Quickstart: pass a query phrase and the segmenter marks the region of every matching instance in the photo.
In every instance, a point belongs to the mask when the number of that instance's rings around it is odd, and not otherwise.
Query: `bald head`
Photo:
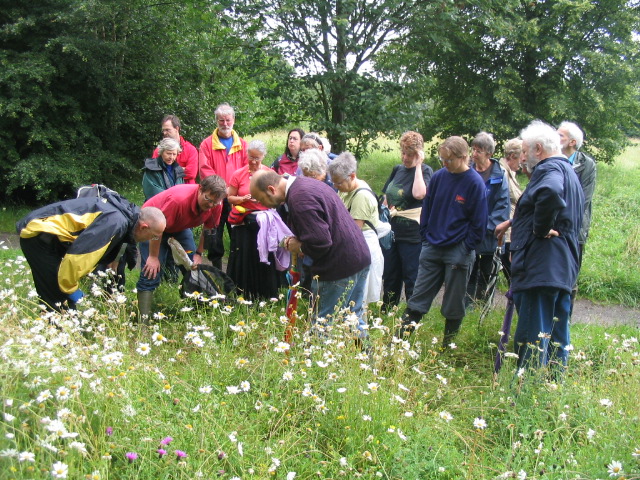
[[[138,242],[142,242],[161,237],[166,227],[166,219],[162,211],[155,207],[145,207],[141,209],[136,225],[134,228],[134,239]]]
[[[250,188],[251,195],[262,204],[269,208],[274,208],[284,203],[287,180],[283,177],[272,170],[262,170],[253,175],[251,179]]]

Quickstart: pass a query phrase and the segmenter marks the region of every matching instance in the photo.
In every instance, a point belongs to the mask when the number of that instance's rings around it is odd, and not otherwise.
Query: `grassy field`
[[[109,295],[104,288],[104,278],[88,278],[83,287],[89,294],[74,314],[48,315],[37,309],[27,264],[14,252],[2,250],[0,304],[0,480],[57,478],[126,480],[191,479],[335,479],[339,478],[390,479],[567,479],[640,478],[640,429],[636,394],[640,389],[640,349],[635,328],[576,325],[572,330],[573,342],[569,370],[561,382],[545,371],[515,371],[514,359],[506,357],[504,369],[495,377],[492,370],[502,313],[496,311],[480,324],[476,313],[468,316],[455,345],[441,350],[442,319],[437,311],[430,312],[410,342],[391,342],[396,313],[381,316],[375,307],[369,314],[371,354],[359,352],[346,328],[338,322],[328,339],[309,337],[303,307],[292,345],[283,344],[285,298],[250,305],[242,300],[210,299],[203,303],[179,298],[175,286],[164,284],[156,295],[154,323],[148,330],[135,324],[136,304],[132,277],[124,294]]]
[[[76,312],[55,315],[39,310],[28,266],[17,250],[0,250],[0,430],[0,480],[22,480],[60,478],[97,480],[224,479],[230,480],[269,479],[521,479],[551,480],[640,479],[640,424],[636,397],[640,387],[640,350],[637,327],[573,325],[569,370],[559,379],[547,371],[516,371],[514,359],[508,355],[498,376],[492,370],[504,312],[497,309],[480,323],[477,311],[468,315],[454,344],[441,349],[443,321],[436,308],[427,315],[409,342],[391,340],[399,312],[382,315],[375,305],[369,313],[369,353],[357,350],[347,326],[338,321],[327,339],[308,335],[309,319],[303,301],[292,345],[283,344],[285,296],[253,305],[238,299],[181,299],[175,284],[164,283],[156,293],[153,325],[143,329],[136,322],[135,272],[128,276],[125,292],[109,294],[107,279],[96,275],[84,280],[82,288],[89,293]],[[634,303],[639,296],[617,294],[637,288],[638,173],[634,163],[640,148],[636,144],[615,167],[600,166],[594,225],[581,289],[597,298]],[[361,174],[379,188],[397,158],[397,151],[363,161]],[[610,291],[601,286],[606,272],[612,273]]]

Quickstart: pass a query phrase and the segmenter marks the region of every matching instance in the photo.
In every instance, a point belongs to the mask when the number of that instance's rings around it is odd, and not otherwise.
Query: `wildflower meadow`
[[[569,368],[561,379],[544,370],[516,371],[513,354],[505,355],[503,369],[494,376],[493,364],[504,311],[497,309],[481,322],[473,312],[466,318],[455,344],[442,348],[442,319],[435,307],[408,341],[392,338],[399,311],[384,312],[375,304],[368,313],[370,339],[365,350],[356,346],[348,330],[348,315],[321,336],[311,336],[304,297],[300,302],[300,315],[291,344],[284,343],[286,295],[256,304],[237,298],[179,298],[176,284],[164,284],[158,292],[154,319],[147,328],[138,324],[134,280],[128,280],[126,291],[111,293],[109,276],[92,275],[82,286],[89,293],[74,312],[49,313],[39,307],[27,263],[17,250],[0,251],[0,479],[21,479],[288,479],[382,478],[387,479],[640,479],[640,349],[637,329],[627,326],[573,325]]]

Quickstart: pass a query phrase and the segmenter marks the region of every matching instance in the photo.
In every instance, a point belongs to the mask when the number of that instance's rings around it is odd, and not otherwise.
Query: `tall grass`
[[[638,307],[640,302],[640,142],[636,141],[616,161],[614,165],[598,164],[597,184],[593,202],[593,216],[590,234],[586,248],[579,283],[580,294],[597,301],[618,303]]]
[[[337,325],[327,339],[307,336],[308,320],[303,307],[292,346],[282,344],[285,298],[249,305],[241,300],[210,300],[205,304],[178,298],[174,288],[166,284],[157,294],[155,324],[146,330],[131,322],[136,312],[135,295],[131,289],[111,297],[104,289],[104,278],[90,277],[82,287],[89,293],[75,314],[49,315],[37,309],[25,260],[6,257],[0,268],[4,283],[0,297],[0,479],[45,479],[52,478],[132,480],[185,479],[345,478],[384,479],[592,479],[610,477],[620,461],[625,479],[640,479],[640,429],[636,397],[640,387],[640,353],[636,328],[575,326],[569,371],[563,382],[557,382],[544,371],[515,372],[514,360],[506,357],[504,369],[494,378],[492,367],[501,315],[497,311],[480,324],[473,314],[467,318],[454,348],[441,349],[442,318],[432,310],[409,343],[390,341],[396,315],[380,316],[376,306],[370,314],[370,354],[359,351],[347,331]]]

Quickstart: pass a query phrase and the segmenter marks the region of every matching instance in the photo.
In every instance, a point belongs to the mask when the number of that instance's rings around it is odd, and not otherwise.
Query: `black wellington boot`
[[[452,341],[460,330],[462,319],[446,319],[445,322],[444,334],[443,343],[443,348],[447,349],[447,347]]]
[[[400,328],[396,331],[395,336],[400,339],[404,339],[413,333],[417,324],[421,321],[423,314],[419,312],[413,310],[407,307],[404,312],[402,316],[402,322]]]

